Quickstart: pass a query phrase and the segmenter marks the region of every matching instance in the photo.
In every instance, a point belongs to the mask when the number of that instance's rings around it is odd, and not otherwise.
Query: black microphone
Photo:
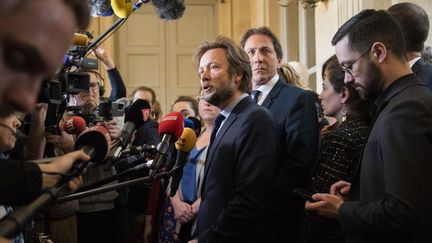
[[[169,149],[173,142],[177,140],[181,135],[183,131],[183,115],[179,112],[172,112],[162,117],[162,118],[158,128],[158,132],[162,137],[162,141],[158,144],[157,149],[158,151],[153,162],[151,166],[150,177],[153,178],[160,167],[165,160]]]
[[[188,119],[193,122],[193,129],[195,132],[197,136],[198,137],[201,133],[201,122],[198,118],[191,116],[186,119]]]
[[[152,160],[147,161],[148,158],[144,155],[133,155],[126,157],[122,158],[114,163],[114,166],[116,170],[119,174],[123,172],[124,171],[132,169],[134,170],[138,170],[144,168],[150,168],[152,161]]]
[[[152,154],[156,154],[157,150],[155,145],[149,145],[145,144],[141,146],[130,146],[128,147],[120,153],[120,158],[128,157],[134,155],[140,155],[147,154],[151,156]]]
[[[147,121],[150,115],[150,106],[148,102],[142,99],[138,99],[130,106],[125,115],[124,119],[125,123],[122,129],[119,133],[119,136],[113,142],[109,156],[111,158],[118,158],[122,150],[127,147],[132,137],[133,132],[138,128],[143,125],[145,121]]]
[[[197,137],[194,130],[190,128],[184,128],[183,132],[180,138],[176,141],[175,146],[178,152],[177,153],[176,161],[174,169],[172,171],[172,175],[170,187],[170,197],[173,197],[176,193],[183,173],[183,169],[188,159],[190,151],[193,149],[196,143]]]
[[[156,10],[156,12],[161,19],[170,20],[175,20],[181,18],[184,12],[185,8],[184,4],[184,0],[153,0],[151,1]]]
[[[74,146],[76,150],[82,149],[85,153],[91,157],[91,162],[95,163],[99,163],[103,162],[106,158],[108,153],[108,147],[110,143],[110,138],[108,130],[102,126],[94,126],[81,133],[81,134],[77,139]],[[87,167],[90,161],[86,161],[79,163],[74,163],[67,176],[61,179],[60,184],[65,183],[74,177],[82,173]]]

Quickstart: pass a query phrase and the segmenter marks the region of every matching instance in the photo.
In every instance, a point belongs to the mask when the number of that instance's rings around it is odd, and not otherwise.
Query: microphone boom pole
[[[158,179],[166,178],[172,175],[172,171],[169,172],[163,172],[155,174],[153,177],[148,176],[127,181],[118,183],[116,184],[91,190],[78,193],[76,193],[64,196],[58,198],[55,203],[61,203],[70,201],[90,196],[110,191],[124,188],[144,183],[152,182]]]
[[[8,238],[12,238],[24,230],[29,221],[33,218],[36,213],[50,204],[56,199],[60,192],[65,189],[71,176],[67,176],[68,179],[64,179],[60,181],[59,186],[45,189],[37,199],[36,199],[30,204],[17,210],[14,210],[12,214],[6,216],[0,223],[0,236]],[[88,161],[85,161],[78,164],[75,168],[72,174],[76,175],[82,172],[88,164]],[[95,153],[95,151],[93,147],[86,145],[83,148],[84,152],[93,157]]]
[[[125,22],[128,18],[128,17],[124,18],[120,18],[115,21],[106,31],[99,36],[98,36],[94,42],[91,42],[87,48],[86,52],[84,56],[88,55],[88,53],[100,43],[103,39],[114,31]],[[151,0],[140,0],[136,3],[135,3],[131,14],[140,8],[142,4],[147,3]]]

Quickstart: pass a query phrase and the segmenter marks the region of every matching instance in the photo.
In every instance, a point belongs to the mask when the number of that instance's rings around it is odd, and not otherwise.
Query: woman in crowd
[[[195,230],[195,221],[200,205],[200,192],[204,174],[204,165],[208,146],[213,128],[214,122],[220,111],[218,108],[210,104],[203,99],[199,99],[199,115],[203,124],[203,127],[193,150],[190,152],[188,161],[183,170],[183,174],[179,188],[174,196],[170,198],[171,207],[166,207],[161,233],[159,238],[159,242],[187,242],[192,239],[192,235]]]
[[[323,138],[317,160],[314,166],[310,184],[310,189],[312,193],[323,192],[329,192],[331,185],[337,181],[342,180],[351,182],[367,137],[368,130],[371,122],[370,105],[366,101],[362,101],[354,87],[345,85],[344,80],[345,74],[340,68],[335,54],[324,63],[322,72],[323,80],[323,90],[319,97],[324,111],[324,115],[336,118],[335,128],[332,130]],[[338,231],[337,221],[332,219],[325,218],[311,212],[307,212],[306,215],[302,235],[302,242],[344,242],[344,238]]]

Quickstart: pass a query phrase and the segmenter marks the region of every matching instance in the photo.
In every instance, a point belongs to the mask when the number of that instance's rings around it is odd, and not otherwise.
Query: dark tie
[[[224,117],[221,113],[216,117],[212,133],[210,139],[210,145],[211,145],[216,136],[216,134],[220,127],[222,122],[225,118],[225,115]]]
[[[258,99],[260,95],[262,92],[259,90],[253,90],[252,93],[252,98],[255,103],[258,103]]]

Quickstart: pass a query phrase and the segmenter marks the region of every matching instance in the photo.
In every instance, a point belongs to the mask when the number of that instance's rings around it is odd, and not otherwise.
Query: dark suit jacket
[[[37,164],[25,161],[20,161],[9,159],[0,159],[0,205],[8,204],[9,205],[21,205],[29,203],[41,194],[42,174]]]
[[[146,184],[141,184],[130,187],[128,198],[128,208],[135,213],[140,214],[145,214],[147,205],[149,198],[149,188]],[[138,129],[135,135],[135,138],[132,144],[135,146],[150,145],[157,145],[160,141],[160,136],[158,132],[158,122],[154,120],[148,120],[140,127]],[[148,170],[140,170],[131,176],[132,179],[148,176]],[[153,199],[151,200],[157,200],[157,198]],[[158,183],[153,186],[159,185]]]
[[[275,163],[278,159],[278,140],[276,126],[269,112],[265,109],[255,104],[250,97],[246,97],[237,104],[220,129],[218,134],[208,151],[206,163],[201,202],[197,223],[200,243],[205,242],[257,242],[262,235],[260,225],[268,223],[261,220],[262,216],[271,204],[269,199],[274,178]]]
[[[410,74],[399,79],[389,86],[377,103],[378,111],[362,155],[361,163],[352,184],[350,198],[354,201],[347,201],[342,204],[339,213],[340,224],[347,236],[347,242],[366,242],[370,243],[379,242],[432,242],[431,230],[430,226],[432,221],[432,178],[431,174],[432,168],[432,94],[414,75]],[[431,237],[423,241],[426,237]]]
[[[432,65],[424,62],[422,59],[419,59],[412,67],[412,69],[413,73],[417,76],[419,80],[426,84],[427,87],[431,90],[432,90]]]
[[[306,184],[310,176],[310,172],[317,153],[319,141],[319,134],[318,119],[314,99],[311,94],[299,88],[286,84],[281,78],[272,89],[262,104],[262,105],[270,110],[278,126],[279,132],[281,135],[281,143],[283,150],[283,155],[279,167],[279,173],[275,185],[274,197],[276,209],[276,212],[270,220],[275,223],[276,236],[280,236],[274,241],[293,242],[298,237],[304,210],[304,200],[299,197],[292,194],[292,190],[297,187],[306,188]]]

